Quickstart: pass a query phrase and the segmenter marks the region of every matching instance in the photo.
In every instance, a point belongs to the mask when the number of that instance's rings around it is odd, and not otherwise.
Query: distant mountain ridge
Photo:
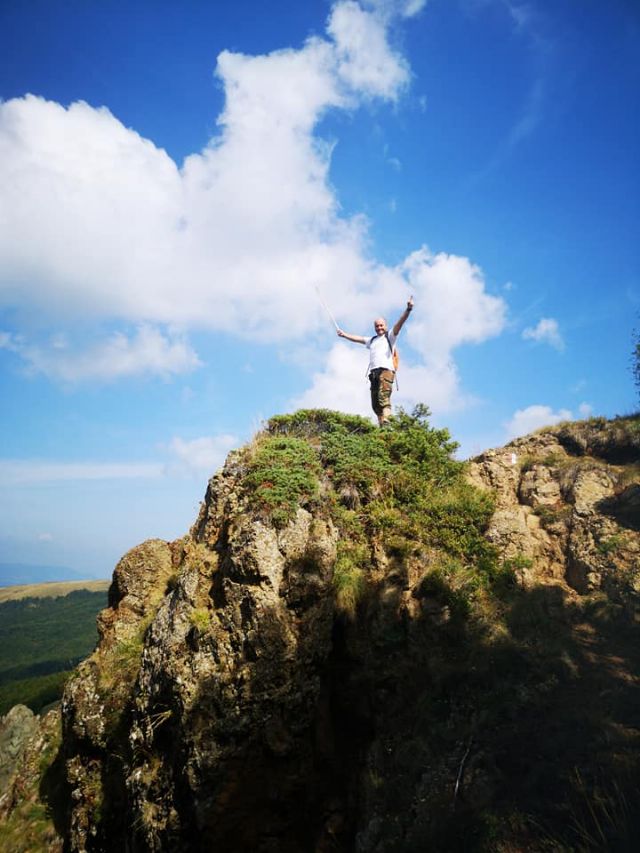
[[[90,579],[101,579],[100,575],[94,571],[85,570],[79,571],[64,566],[46,565],[37,565],[9,562],[0,562],[0,587],[40,583],[70,581],[78,581]]]

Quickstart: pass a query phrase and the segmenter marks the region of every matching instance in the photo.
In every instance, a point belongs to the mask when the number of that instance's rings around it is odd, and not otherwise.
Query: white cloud
[[[578,408],[579,413],[582,418],[590,418],[593,414],[593,407],[590,403],[586,402],[582,402]]]
[[[403,307],[402,302],[412,291],[416,306],[399,337],[398,346],[402,356],[398,377],[400,388],[394,395],[394,403],[410,408],[418,402],[426,402],[434,413],[450,412],[464,407],[472,401],[462,389],[459,375],[452,356],[454,349],[465,343],[479,343],[501,332],[506,320],[506,305],[502,299],[487,294],[481,270],[465,258],[443,254],[433,255],[425,247],[409,257],[399,270],[387,275],[376,291],[379,302],[369,300],[367,306],[370,319],[393,306],[387,320],[392,326]],[[367,384],[364,378],[369,355],[363,346],[336,344],[330,351],[324,368],[315,373],[309,390],[292,402],[296,406],[321,406],[363,413],[369,412]],[[420,360],[415,364],[403,347],[404,338]],[[346,330],[366,337],[374,329],[354,328]]]
[[[291,401],[291,409],[323,407],[372,417],[368,379],[366,373],[368,354],[364,347],[356,345],[349,349],[344,344],[336,344],[331,350],[324,368],[313,375],[311,385],[303,394]],[[433,413],[450,412],[464,407],[472,401],[461,391],[457,369],[452,362],[432,365],[428,368],[423,365],[413,366],[403,361],[398,372],[398,388],[394,388],[391,404],[410,410],[419,402],[426,402]]]
[[[506,303],[500,298],[486,293],[483,272],[467,258],[441,253],[434,255],[425,247],[409,256],[404,265],[410,286],[420,310],[408,325],[407,335],[413,347],[424,356],[426,361],[446,360],[454,348],[466,343],[480,343],[502,332],[506,319]]]
[[[336,343],[331,349],[322,368],[313,374],[311,387],[292,402],[292,408],[329,408],[364,415],[371,414],[370,400],[367,381],[365,373],[368,353],[363,345]]]
[[[42,532],[37,535],[37,541],[42,542],[52,542],[54,538],[50,532]]]
[[[83,462],[62,462],[31,460],[16,460],[6,459],[0,461],[0,481],[3,486],[16,485],[32,485],[65,481],[106,480],[117,479],[154,479],[163,475],[163,465],[153,463],[105,463]]]
[[[313,132],[328,109],[350,109],[375,97],[394,102],[409,84],[410,70],[404,58],[390,46],[388,34],[395,17],[412,18],[426,5],[420,0],[378,0],[369,3],[340,0],[330,10],[326,38],[312,37],[301,47],[253,57],[224,50],[218,57],[216,72],[225,90],[225,107],[218,121],[218,132],[203,151],[188,157],[180,169],[163,150],[124,126],[107,110],[79,102],[66,107],[30,95],[0,104],[0,303],[47,328],[46,340],[25,342],[11,332],[3,345],[19,353],[29,369],[63,382],[116,378],[151,372],[168,377],[194,369],[200,363],[186,336],[191,330],[205,329],[311,349],[327,321],[317,303],[314,283],[346,326],[397,308],[412,290],[418,305],[405,334],[419,360],[406,363],[405,377],[416,383],[415,397],[431,396],[443,408],[456,408],[464,399],[451,353],[460,344],[481,342],[503,330],[506,310],[504,301],[487,293],[481,271],[465,258],[419,250],[394,269],[371,259],[365,218],[343,216],[328,177],[332,147]],[[354,406],[353,388],[332,350],[314,377],[309,395],[344,399],[346,408]],[[133,336],[120,332],[79,351],[73,327],[92,323],[138,327]]]
[[[169,458],[167,462],[108,462],[78,461],[66,462],[32,459],[0,459],[0,483],[4,486],[48,484],[69,481],[117,480],[143,479],[150,480],[188,474],[211,474],[222,465],[228,452],[239,444],[239,439],[234,435],[222,434],[189,440],[175,437],[163,449]],[[43,542],[48,534],[42,534]]]
[[[165,377],[190,371],[201,365],[191,346],[179,335],[165,335],[157,329],[145,325],[138,328],[134,336],[130,338],[120,332],[114,333],[109,339],[81,352],[70,351],[67,341],[55,336],[46,346],[29,345],[23,342],[19,346],[14,345],[13,350],[19,353],[25,361],[29,372],[41,374],[66,383],[73,383],[89,380],[108,380],[147,373],[159,375]]]
[[[394,100],[402,88],[409,83],[409,68],[403,57],[391,50],[388,43],[385,22],[382,16],[365,11],[356,1],[346,0],[335,5],[330,16],[327,29],[335,41],[337,58],[337,71],[340,78],[350,88],[371,97],[380,96]]]
[[[215,436],[207,436],[189,440],[185,440],[179,437],[174,437],[169,444],[169,450],[174,458],[167,466],[168,474],[213,474],[223,463],[228,452],[239,445],[239,438],[228,433]]]
[[[513,438],[525,435],[534,431],[541,427],[553,425],[562,421],[572,419],[572,414],[570,410],[565,409],[561,409],[555,412],[549,406],[537,404],[516,411],[512,417],[505,425],[506,430],[509,438]]]
[[[403,5],[403,15],[406,17],[412,17],[416,15],[425,8],[428,0],[404,0]]]
[[[415,16],[424,9],[427,4],[428,0],[363,0],[363,5],[367,6],[375,10],[379,14],[387,18],[394,15],[398,15],[404,18],[410,18]]]
[[[162,149],[122,125],[106,108],[96,109],[82,102],[64,106],[30,95],[0,104],[0,304],[34,316],[41,325],[90,320],[216,329],[272,341],[301,338],[319,327],[316,315],[308,309],[313,296],[305,282],[325,282],[327,293],[355,295],[357,281],[367,281],[366,226],[362,218],[340,218],[338,204],[327,178],[332,147],[313,134],[314,126],[328,108],[350,108],[373,96],[393,101],[409,80],[405,60],[389,48],[386,33],[390,19],[348,0],[334,4],[328,23],[328,39],[310,38],[301,49],[288,49],[253,57],[225,51],[219,55],[216,72],[225,89],[226,105],[218,121],[219,132],[202,152],[188,157],[180,170]]]
[[[535,327],[526,328],[522,333],[522,339],[546,343],[559,351],[563,351],[565,347],[565,343],[559,330],[558,322],[552,318],[542,318]]]
[[[4,349],[11,352],[19,353],[23,346],[23,339],[19,336],[13,334],[9,332],[0,332],[0,349]]]

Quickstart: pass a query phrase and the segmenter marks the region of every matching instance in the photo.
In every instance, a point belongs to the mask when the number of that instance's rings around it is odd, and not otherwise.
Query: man
[[[387,331],[387,324],[385,319],[381,317],[374,321],[375,335],[370,339],[360,336],[349,334],[337,327],[338,336],[353,342],[363,344],[368,348],[370,353],[368,373],[371,389],[371,399],[372,407],[378,418],[379,425],[382,426],[388,422],[391,415],[391,395],[395,373],[393,358],[393,348],[398,335],[413,308],[413,297],[410,297],[405,310],[395,324],[390,332]]]

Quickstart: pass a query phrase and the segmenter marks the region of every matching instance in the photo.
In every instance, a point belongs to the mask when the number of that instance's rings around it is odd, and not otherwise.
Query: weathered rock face
[[[462,564],[432,546],[388,539],[370,531],[369,591],[350,614],[337,607],[333,574],[342,542],[333,515],[298,506],[288,523],[275,526],[249,507],[242,454],[231,454],[224,469],[210,481],[204,504],[189,536],[171,544],[154,539],[130,551],[116,567],[108,606],[99,619],[100,645],[67,685],[62,708],[66,794],[65,841],[69,851],[296,851],[379,852],[486,848],[497,825],[482,817],[491,810],[506,816],[512,849],[537,849],[534,831],[512,817],[505,803],[521,816],[529,799],[544,795],[551,814],[578,767],[585,778],[591,758],[601,768],[616,737],[626,766],[639,767],[629,757],[637,689],[633,665],[614,643],[634,630],[633,607],[638,591],[638,489],[630,444],[620,455],[592,456],[592,439],[552,430],[486,453],[469,465],[468,476],[479,488],[495,492],[496,508],[486,533],[503,559],[510,581],[500,598]],[[606,652],[598,647],[578,599],[594,589],[609,597],[617,620],[605,672],[598,667]],[[355,511],[363,498],[355,486],[337,494],[342,506]],[[529,760],[539,761],[544,769],[530,775]],[[565,809],[558,817],[563,826],[575,817]]]
[[[524,582],[534,583],[546,578],[564,581],[580,594],[601,590],[615,598],[624,586],[640,593],[640,514],[639,485],[628,482],[629,476],[640,477],[632,466],[640,461],[640,452],[625,440],[616,445],[615,431],[606,442],[598,431],[593,432],[588,426],[577,425],[572,429],[566,427],[519,439],[504,448],[484,453],[470,464],[469,477],[478,487],[494,490],[497,498],[497,508],[487,534],[506,557],[516,561],[519,574]]]
[[[26,707],[20,705],[14,707],[0,722],[0,759],[2,763],[2,784],[0,790],[0,848],[7,853],[25,853],[32,851],[46,851],[50,853],[62,853],[63,842],[47,812],[43,800],[48,799],[51,808],[63,792],[57,786],[59,776],[53,782],[50,770],[60,746],[60,711],[51,711],[41,717],[37,717]]]
[[[4,717],[0,718],[0,797],[6,793],[7,787],[25,750],[30,739],[37,728],[37,719],[30,709],[22,705],[17,705],[8,712]]]
[[[205,849],[212,832],[223,849],[302,849],[309,844],[306,814],[323,809],[323,793],[314,782],[323,665],[330,653],[333,621],[331,575],[336,553],[336,531],[328,520],[320,521],[301,508],[283,531],[251,518],[239,497],[238,477],[242,475],[231,459],[223,472],[211,481],[206,500],[191,536],[171,545],[151,541],[130,552],[116,568],[109,609],[100,616],[101,649],[83,665],[65,693],[64,712],[69,774],[76,806],[72,810],[70,832],[72,849],[109,849],[115,836],[139,850]],[[104,831],[94,818],[97,792],[109,817]],[[114,741],[126,739],[126,761],[108,756]],[[136,671],[127,671],[126,655],[128,647],[136,657]],[[107,791],[101,783],[106,771],[114,782]],[[146,629],[144,648],[135,648]],[[125,805],[129,813],[125,825],[121,819]],[[127,705],[135,681],[135,699]]]

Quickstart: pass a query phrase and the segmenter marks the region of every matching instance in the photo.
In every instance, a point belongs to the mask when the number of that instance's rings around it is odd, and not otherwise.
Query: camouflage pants
[[[369,373],[370,386],[371,390],[371,401],[372,407],[380,422],[386,421],[391,415],[391,396],[395,374],[394,371],[386,369],[377,369]]]

